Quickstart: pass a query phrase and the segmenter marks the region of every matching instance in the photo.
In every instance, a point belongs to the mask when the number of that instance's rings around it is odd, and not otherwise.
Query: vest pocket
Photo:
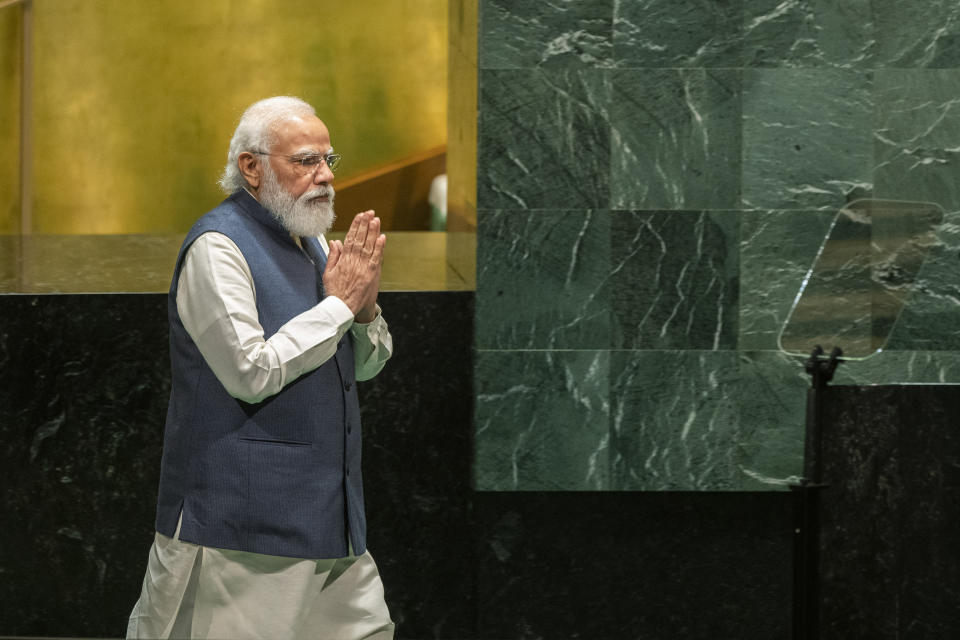
[[[281,446],[311,447],[312,443],[303,441],[276,439],[249,437],[242,436],[238,438],[242,441],[258,444]]]

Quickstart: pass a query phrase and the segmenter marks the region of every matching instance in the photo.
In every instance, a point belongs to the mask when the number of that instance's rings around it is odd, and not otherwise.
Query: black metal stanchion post
[[[806,364],[806,371],[811,375],[812,381],[807,400],[804,464],[804,477],[798,485],[791,486],[795,496],[795,515],[793,613],[792,640],[819,640],[819,595],[820,507],[821,491],[827,486],[822,483],[821,457],[822,449],[822,414],[823,392],[839,364],[842,351],[838,346],[834,348],[828,359],[824,359],[822,349],[818,344]]]

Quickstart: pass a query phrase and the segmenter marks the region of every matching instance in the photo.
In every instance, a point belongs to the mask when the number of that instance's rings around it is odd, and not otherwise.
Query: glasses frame
[[[284,154],[278,154],[255,150],[249,152],[259,155],[282,157],[286,159],[292,164],[300,168],[305,170],[304,175],[309,175],[316,172],[324,163],[335,174],[342,158],[342,154],[333,153],[332,149],[325,154],[315,153],[307,153],[290,155]],[[304,159],[311,159],[318,157],[323,161],[318,163],[312,167],[303,163]]]

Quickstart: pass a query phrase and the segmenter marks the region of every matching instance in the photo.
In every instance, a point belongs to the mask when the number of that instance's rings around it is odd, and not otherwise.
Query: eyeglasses
[[[301,175],[306,175],[315,172],[324,162],[330,168],[331,172],[335,172],[340,163],[341,158],[341,154],[331,153],[324,154],[318,153],[306,153],[293,155],[279,154],[275,154],[259,151],[252,151],[252,153],[262,155],[283,157],[293,164],[296,171]]]

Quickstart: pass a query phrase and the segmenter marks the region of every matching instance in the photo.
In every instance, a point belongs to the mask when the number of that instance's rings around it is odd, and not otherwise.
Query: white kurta
[[[178,540],[180,528],[172,539],[157,533],[151,549],[141,595],[130,616],[127,638],[246,638],[350,640],[362,638],[385,639],[394,635],[377,568],[370,553],[339,559],[298,559],[203,547]],[[256,313],[256,293],[250,269],[236,245],[223,234],[212,232],[201,235],[187,251],[177,287],[177,307],[182,323],[219,380],[231,395],[251,404],[266,399],[303,374],[317,368],[336,353],[337,342],[348,330],[353,334],[356,378],[363,381],[377,374],[392,353],[392,339],[378,307],[376,318],[368,324],[356,323],[347,305],[333,295],[287,322],[267,340]],[[319,239],[325,253],[330,249],[322,235]]]

